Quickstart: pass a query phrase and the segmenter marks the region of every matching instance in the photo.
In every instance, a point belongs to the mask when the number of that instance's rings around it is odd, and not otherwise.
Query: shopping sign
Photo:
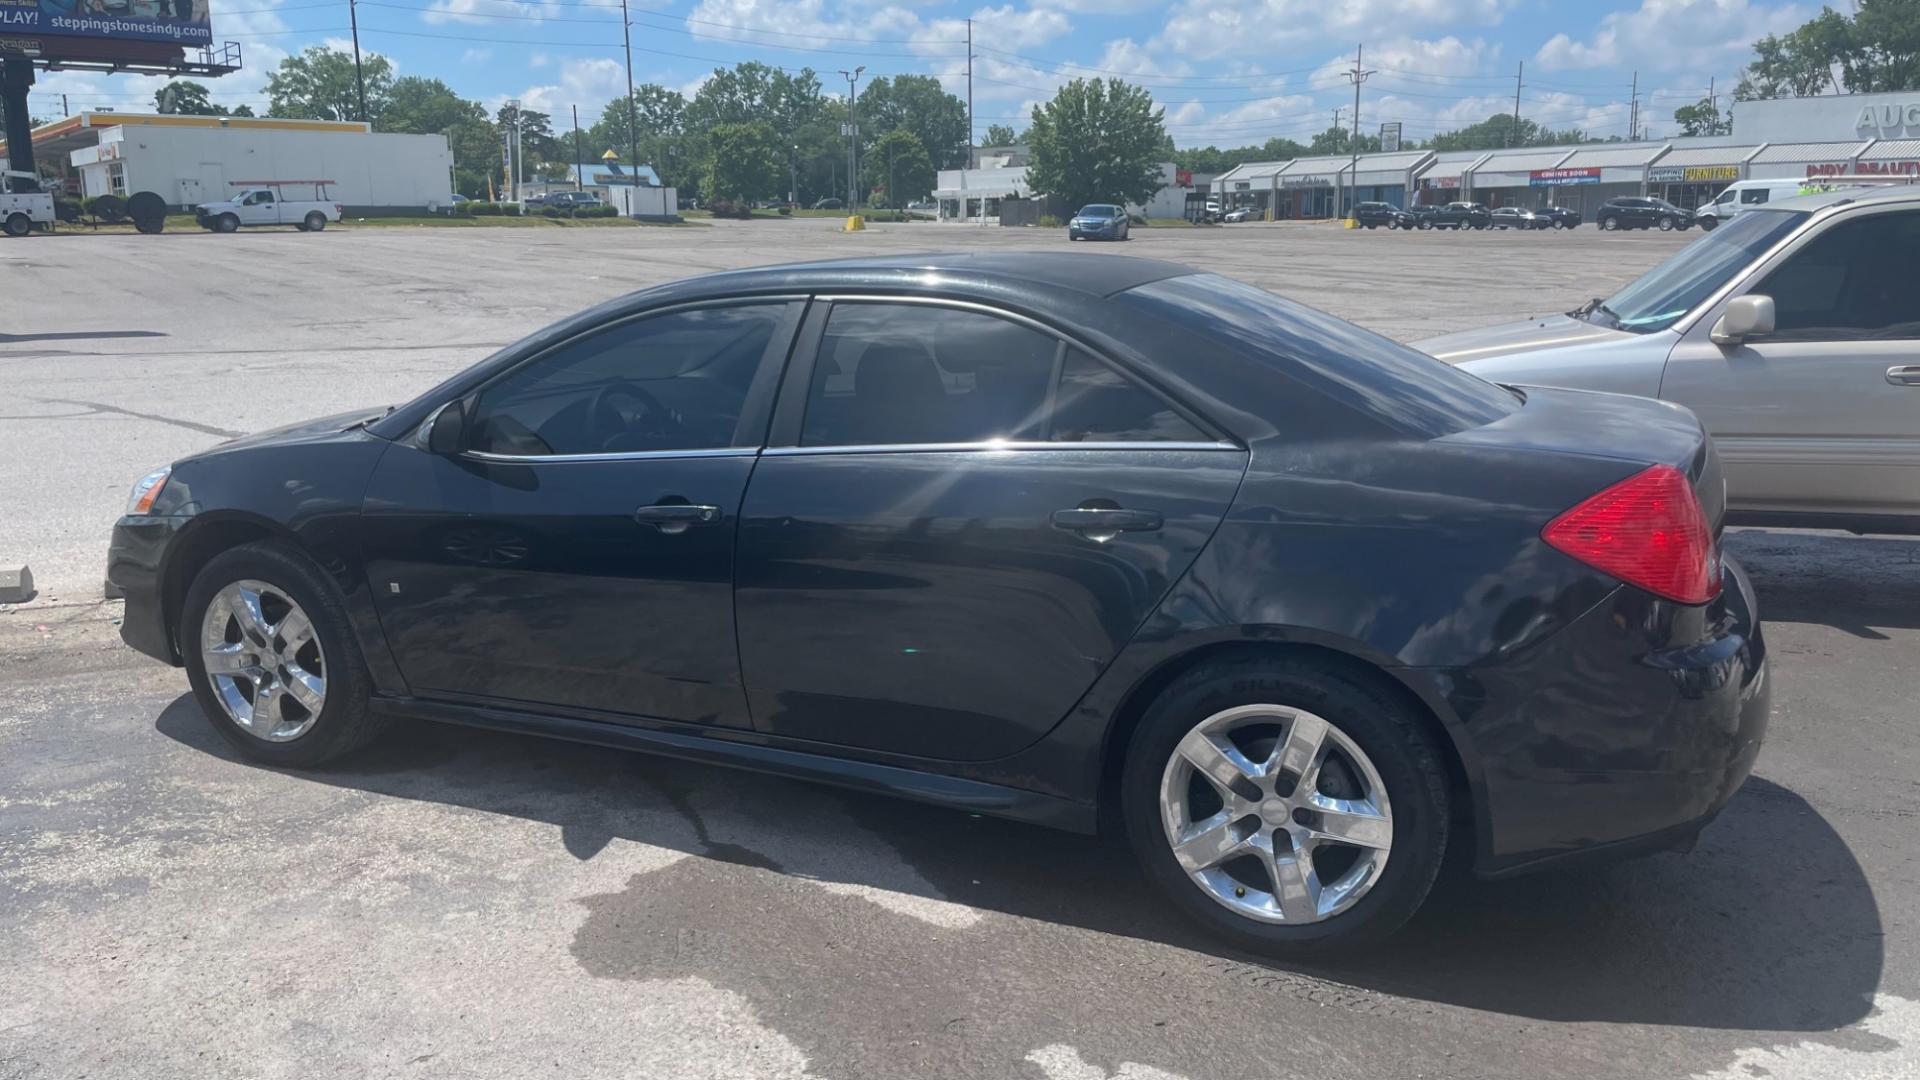
[[[1601,170],[1598,166],[1587,168],[1576,168],[1535,170],[1530,173],[1529,186],[1544,187],[1590,184],[1598,184],[1601,179]]]
[[[1650,183],[1710,182],[1736,180],[1739,176],[1739,166],[1734,165],[1718,166],[1700,166],[1682,167],[1678,166],[1656,167],[1649,170],[1648,179]]]
[[[4,0],[0,0],[0,35],[49,35],[161,42],[184,45],[207,45],[212,41],[207,0]]]

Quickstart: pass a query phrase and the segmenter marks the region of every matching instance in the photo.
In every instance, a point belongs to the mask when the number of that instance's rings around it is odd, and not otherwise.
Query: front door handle
[[[682,533],[694,525],[709,525],[718,523],[722,517],[720,508],[710,505],[678,503],[667,503],[642,506],[634,511],[634,518],[642,524],[653,526],[662,533],[671,535]]]
[[[1158,531],[1164,524],[1163,515],[1157,511],[1114,508],[1081,508],[1055,510],[1050,517],[1053,527],[1076,532],[1098,543],[1106,543],[1123,531]]]
[[[1886,381],[1893,385],[1910,386],[1920,386],[1920,365],[1898,365],[1887,368],[1885,375]]]

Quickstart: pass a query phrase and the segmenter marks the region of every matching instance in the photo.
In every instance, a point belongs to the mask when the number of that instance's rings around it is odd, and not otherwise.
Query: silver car
[[[1415,347],[1493,381],[1634,393],[1683,405],[1697,413],[1714,437],[1726,470],[1730,523],[1920,533],[1920,186],[1846,189],[1756,206],[1690,245],[1612,296],[1559,316],[1428,339]]]

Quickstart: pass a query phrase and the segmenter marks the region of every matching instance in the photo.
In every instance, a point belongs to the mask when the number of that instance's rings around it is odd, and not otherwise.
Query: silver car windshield
[[[1809,215],[1805,212],[1764,211],[1740,215],[1699,239],[1607,299],[1574,313],[1592,323],[1637,333],[1666,330],[1740,271],[1797,229]]]

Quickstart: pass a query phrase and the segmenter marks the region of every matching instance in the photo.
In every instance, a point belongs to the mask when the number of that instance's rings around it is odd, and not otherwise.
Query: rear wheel
[[[1422,719],[1371,681],[1299,660],[1252,658],[1204,665],[1177,679],[1151,706],[1131,740],[1120,792],[1129,838],[1150,879],[1186,914],[1239,944],[1264,951],[1302,953],[1380,939],[1401,926],[1423,902],[1440,868],[1448,837],[1449,791],[1441,756]]]
[[[1717,225],[1717,219],[1711,217],[1699,218],[1698,223],[1703,230],[1709,232],[1713,230]]]
[[[1600,228],[1604,231],[1619,231],[1620,225],[1617,217],[1608,216],[1600,219],[1598,223]]]
[[[316,232],[322,231],[327,226],[327,220],[322,213],[315,211],[307,214],[303,222],[305,231]]]
[[[300,767],[317,765],[361,746],[378,731],[369,706],[371,680],[342,602],[321,570],[299,549],[279,542],[264,542],[236,547],[215,557],[195,576],[182,607],[178,641],[192,688],[209,720],[222,737],[248,757],[271,764]]]
[[[1673,231],[1677,224],[1675,219],[1669,215],[1663,215],[1658,219],[1657,226],[1660,231]]]

